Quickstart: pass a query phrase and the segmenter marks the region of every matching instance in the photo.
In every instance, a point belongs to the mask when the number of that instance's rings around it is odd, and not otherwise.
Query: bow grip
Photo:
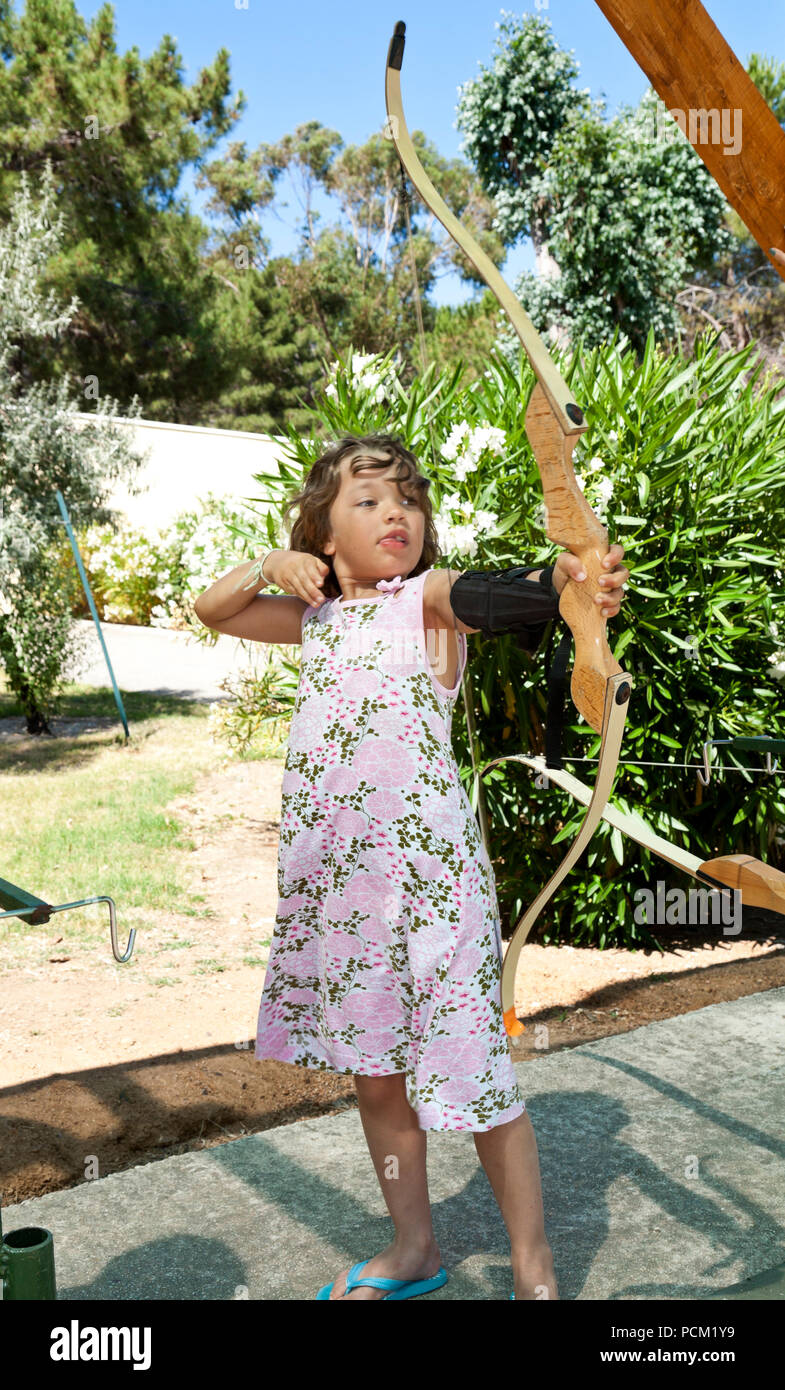
[[[536,382],[525,414],[525,429],[541,475],[546,514],[545,530],[548,538],[579,557],[587,577],[583,582],[568,580],[560,599],[560,611],[572,632],[575,643],[575,660],[571,681],[571,694],[576,707],[595,732],[602,734],[607,679],[622,672],[610,651],[606,637],[606,621],[594,599],[602,590],[598,579],[605,571],[601,564],[609,549],[607,532],[590,507],[577,483],[571,458],[579,433],[565,434],[541,385]]]

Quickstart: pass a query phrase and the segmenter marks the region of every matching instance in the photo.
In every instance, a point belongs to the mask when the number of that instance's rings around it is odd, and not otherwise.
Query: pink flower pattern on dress
[[[338,1072],[371,1075],[406,1074],[406,1094],[422,1129],[485,1131],[525,1111],[509,1050],[500,1003],[501,938],[493,873],[449,741],[452,715],[466,658],[466,636],[459,634],[459,673],[453,690],[444,689],[428,659],[421,612],[426,572],[406,580],[379,581],[381,597],[344,606],[337,599],[304,611],[300,675],[283,781],[278,868],[278,910],[258,1018],[255,1055]]]

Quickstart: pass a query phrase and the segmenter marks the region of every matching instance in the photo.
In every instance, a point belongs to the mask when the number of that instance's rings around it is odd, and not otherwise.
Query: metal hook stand
[[[765,771],[769,776],[776,772],[779,766],[779,758],[772,762],[772,753],[777,752],[785,752],[785,740],[770,738],[766,736],[742,736],[726,739],[709,740],[704,743],[702,751],[702,767],[697,769],[698,778],[704,787],[708,786],[711,778],[710,751],[713,746],[728,745],[732,751],[757,751],[765,754]]]
[[[13,917],[27,918],[35,925],[45,924],[53,913],[77,908],[99,902],[109,903],[111,944],[114,958],[122,964],[130,959],[133,949],[136,933],[135,927],[130,929],[128,942],[125,951],[121,954],[118,938],[115,905],[112,898],[102,895],[61,905],[52,905],[0,878],[0,904],[9,910],[0,912],[0,918]]]

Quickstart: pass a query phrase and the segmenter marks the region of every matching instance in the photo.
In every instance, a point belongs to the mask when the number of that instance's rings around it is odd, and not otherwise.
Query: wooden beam
[[[685,133],[722,191],[784,280],[785,276],[785,131],[699,0],[596,0],[597,4],[669,110],[683,114]],[[781,256],[771,256],[771,247],[779,251]]]

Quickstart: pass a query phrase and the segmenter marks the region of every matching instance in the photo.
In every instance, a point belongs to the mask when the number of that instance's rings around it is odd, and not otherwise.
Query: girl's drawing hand
[[[629,580],[629,570],[619,564],[625,551],[620,544],[616,543],[611,546],[607,555],[602,563],[606,572],[600,576],[599,583],[604,591],[596,596],[595,601],[601,608],[601,616],[612,617],[617,615],[624,596],[623,587]],[[552,583],[560,595],[570,577],[580,583],[587,578],[578,557],[569,552],[562,552],[555,561]]]
[[[320,591],[330,567],[316,556],[306,552],[287,550],[275,550],[269,557],[265,566],[265,572],[272,582],[287,593],[301,598],[309,605],[318,607],[325,602],[325,595]]]

